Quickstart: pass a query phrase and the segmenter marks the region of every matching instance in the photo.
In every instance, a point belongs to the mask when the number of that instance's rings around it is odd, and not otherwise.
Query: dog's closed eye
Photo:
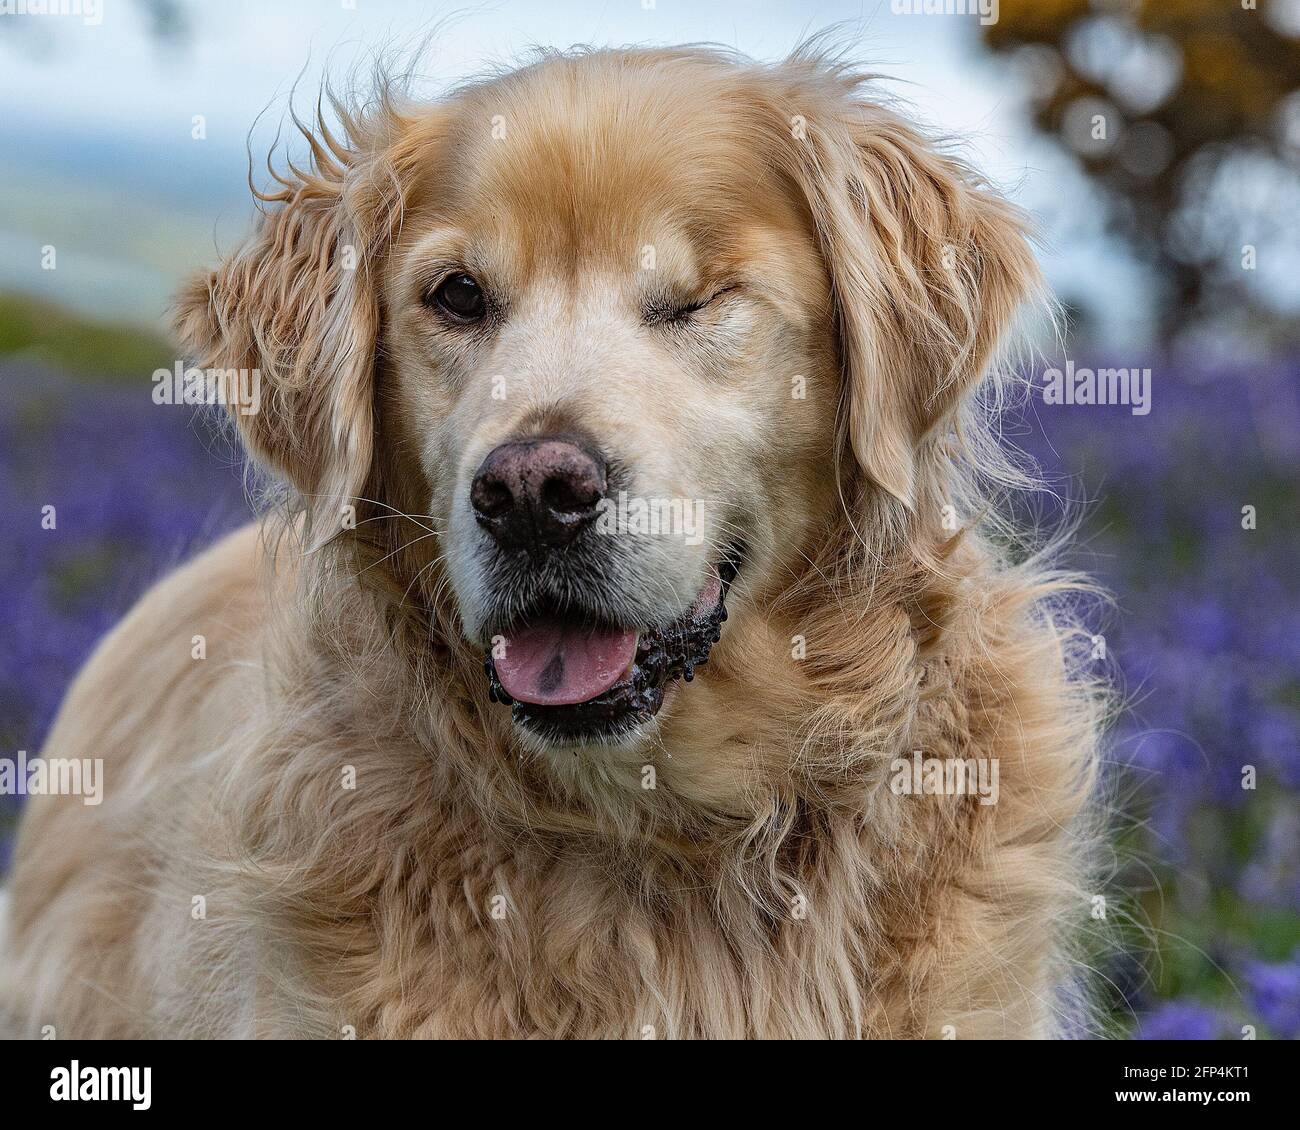
[[[681,324],[688,321],[696,314],[712,306],[728,294],[738,290],[738,284],[729,284],[718,289],[702,299],[684,302],[665,295],[656,296],[647,303],[644,312],[644,319],[647,325]]]

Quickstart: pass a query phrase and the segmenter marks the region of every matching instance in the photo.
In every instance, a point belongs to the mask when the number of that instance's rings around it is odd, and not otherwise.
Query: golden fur
[[[697,49],[555,54],[429,105],[385,86],[334,133],[315,123],[310,168],[279,173],[256,235],[180,299],[180,331],[203,365],[261,369],[261,413],[237,419],[250,451],[289,485],[289,510],[235,534],[155,588],[101,646],[71,690],[44,754],[106,758],[106,801],[97,809],[63,797],[29,803],[13,872],[3,1000],[13,1030],[66,1036],[661,1037],[1031,1037],[1058,1030],[1074,935],[1086,913],[1086,808],[1092,785],[1100,696],[1080,674],[1067,603],[1073,583],[1032,558],[1013,562],[992,504],[1012,473],[991,430],[1003,385],[996,357],[1015,310],[1040,288],[1020,214],[883,104],[860,75],[808,49],[771,68]],[[500,437],[571,420],[616,440],[656,490],[725,501],[753,549],[710,664],[665,707],[652,732],[612,747],[558,751],[522,741],[488,693],[455,507],[467,472]],[[520,297],[490,355],[432,327],[411,296],[427,283],[425,263],[478,255]],[[697,288],[739,278],[739,296],[700,339],[648,339],[619,305],[644,279],[643,246],[656,248],[658,274]],[[896,795],[889,763],[916,750],[937,758],[998,758],[1000,798]],[[729,526],[715,523],[704,546],[663,556],[645,600],[680,609]],[[476,386],[506,371],[504,403]],[[207,637],[207,659],[190,659],[193,636]]]

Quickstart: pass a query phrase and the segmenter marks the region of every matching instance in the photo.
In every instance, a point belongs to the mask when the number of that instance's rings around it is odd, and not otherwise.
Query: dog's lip
[[[512,718],[518,725],[558,738],[582,738],[626,731],[653,718],[664,703],[666,686],[679,678],[692,682],[696,668],[707,662],[712,645],[720,639],[722,623],[727,619],[726,598],[738,572],[742,549],[730,552],[715,565],[691,608],[675,621],[638,630],[634,653],[616,680],[594,696],[579,702],[553,704],[526,702],[512,697],[501,683],[491,651],[485,661],[490,700],[512,706]]]

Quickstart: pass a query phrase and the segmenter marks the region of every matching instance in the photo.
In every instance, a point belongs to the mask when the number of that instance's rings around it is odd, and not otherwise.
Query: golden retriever
[[[231,412],[251,455],[285,484],[287,503],[161,582],[104,642],[72,687],[44,754],[105,759],[105,803],[36,797],[26,810],[11,883],[3,1010],[12,1031],[75,1037],[1031,1037],[1059,1032],[1077,933],[1088,909],[1087,816],[1101,706],[1067,615],[1072,581],[1010,550],[994,504],[1015,475],[996,438],[1003,346],[1016,309],[1042,292],[1022,215],[886,104],[858,71],[809,48],[774,66],[690,48],[555,52],[429,104],[392,83],[305,126],[311,160],[277,172],[255,235],[178,300],[186,348],[222,382],[256,369],[260,406]]]

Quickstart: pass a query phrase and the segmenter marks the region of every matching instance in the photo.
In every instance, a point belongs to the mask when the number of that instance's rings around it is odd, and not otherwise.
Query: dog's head
[[[534,740],[553,747],[602,741],[636,747],[694,690],[685,688],[732,617],[759,617],[827,537],[874,536],[843,516],[867,499],[913,535],[941,534],[941,466],[951,424],[1036,272],[1016,213],[886,108],[864,97],[859,77],[807,55],[767,68],[692,49],[559,55],[427,105],[386,96],[345,119],[339,136],[315,129],[312,168],[283,175],[258,234],[181,299],[181,329],[209,367],[261,370],[261,412],[237,417],[249,448],[301,493],[317,541],[336,535],[350,514],[410,514],[428,530],[404,597],[453,601],[463,636],[487,661],[484,687]]]

